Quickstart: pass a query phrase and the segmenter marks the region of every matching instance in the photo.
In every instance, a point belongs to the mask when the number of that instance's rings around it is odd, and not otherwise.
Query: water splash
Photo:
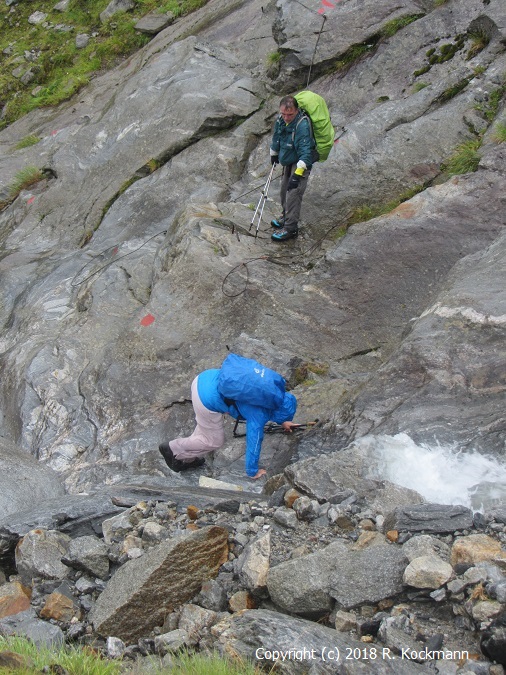
[[[366,448],[370,454],[372,477],[387,480],[418,492],[429,502],[443,504],[461,504],[479,512],[506,502],[506,466],[494,458],[487,457],[477,452],[460,452],[456,446],[435,444],[416,444],[405,432],[393,436],[368,436],[358,440],[356,444]]]

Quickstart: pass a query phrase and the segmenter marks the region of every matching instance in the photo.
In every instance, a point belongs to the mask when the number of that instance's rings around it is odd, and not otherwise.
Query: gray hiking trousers
[[[295,189],[288,191],[287,188],[290,177],[297,167],[297,164],[283,167],[283,172],[281,182],[280,195],[284,218],[284,226],[287,231],[292,232],[298,230],[298,223],[300,216],[303,195],[307,186],[308,179],[310,172],[306,170],[305,175],[300,180],[299,186]]]

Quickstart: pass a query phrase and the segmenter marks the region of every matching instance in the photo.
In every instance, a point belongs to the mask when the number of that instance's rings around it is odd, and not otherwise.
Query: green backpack
[[[306,90],[299,93],[294,96],[299,106],[307,115],[311,122],[312,130],[318,153],[320,162],[325,161],[328,157],[334,143],[334,137],[335,133],[331,121],[327,105],[324,99],[319,94]]]

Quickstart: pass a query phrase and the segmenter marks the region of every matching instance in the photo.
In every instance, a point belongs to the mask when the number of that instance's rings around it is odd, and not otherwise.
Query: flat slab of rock
[[[155,35],[173,23],[175,17],[172,12],[164,13],[164,14],[157,12],[151,12],[143,17],[136,23],[134,27],[137,31],[151,35]]]
[[[386,648],[385,653],[376,645],[367,645],[343,635],[332,629],[304,619],[288,616],[267,610],[249,610],[224,620],[213,627],[210,632],[217,638],[221,649],[227,653],[234,653],[261,666],[271,666],[276,662],[282,672],[298,675],[304,673],[364,673],[374,662],[374,669],[370,671],[380,675],[393,673],[404,675],[422,672],[421,666],[412,662],[390,659],[394,655]]]
[[[121,567],[111,579],[90,614],[90,620],[98,633],[105,636],[113,635],[131,644],[144,636],[156,626],[162,625],[167,614],[196,595],[200,590],[203,582],[216,576],[219,568],[228,558],[228,530],[218,527],[209,527],[164,542],[141,557],[130,561]]]
[[[384,525],[385,531],[394,530],[401,531],[442,533],[452,533],[458,530],[473,528],[473,518],[472,511],[464,506],[456,505],[421,504],[398,508],[386,517]]]

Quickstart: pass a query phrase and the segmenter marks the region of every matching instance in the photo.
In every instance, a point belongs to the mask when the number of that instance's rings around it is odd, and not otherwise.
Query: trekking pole
[[[261,220],[262,218],[264,207],[266,202],[269,189],[275,167],[275,164],[273,164],[262,192],[250,224],[249,230],[251,230],[252,226],[255,225],[255,219],[258,217],[256,225],[255,238],[257,237]]]
[[[268,434],[281,433],[291,433],[284,429],[282,425],[271,422],[264,426],[264,432]],[[305,431],[314,427],[319,423],[319,418],[306,423],[299,424],[292,428],[291,432]],[[239,417],[236,420],[233,431],[233,435],[236,439],[247,435],[238,431],[238,425],[247,421]]]

